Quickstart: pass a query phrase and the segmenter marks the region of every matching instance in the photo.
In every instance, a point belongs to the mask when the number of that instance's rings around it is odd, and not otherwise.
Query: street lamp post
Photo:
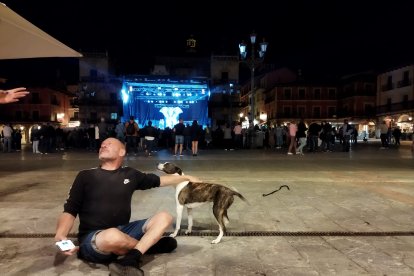
[[[229,115],[230,123],[229,121],[230,126],[232,125],[233,121],[233,112],[232,107],[233,95],[232,97],[233,91],[233,83],[229,83],[229,87],[230,103],[230,117]]]
[[[256,34],[254,32],[250,35],[251,49],[250,58],[247,58],[247,45],[243,42],[240,43],[239,46],[241,61],[247,64],[250,70],[251,74],[251,98],[250,119],[252,124],[254,125],[255,115],[255,94],[254,75],[255,69],[263,62],[265,53],[267,49],[268,43],[264,41],[259,44],[260,48],[258,52],[259,56],[256,56],[255,49],[256,38]]]

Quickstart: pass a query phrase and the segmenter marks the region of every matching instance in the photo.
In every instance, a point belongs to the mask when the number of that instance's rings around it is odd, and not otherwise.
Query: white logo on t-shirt
[[[124,179],[124,182],[122,183],[127,184],[131,181],[128,179]]]

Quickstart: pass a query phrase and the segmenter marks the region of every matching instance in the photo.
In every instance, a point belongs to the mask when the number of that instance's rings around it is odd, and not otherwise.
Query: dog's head
[[[157,168],[157,169],[162,171],[168,174],[174,174],[183,175],[183,173],[181,169],[176,165],[170,162],[166,162],[162,163],[158,163]]]

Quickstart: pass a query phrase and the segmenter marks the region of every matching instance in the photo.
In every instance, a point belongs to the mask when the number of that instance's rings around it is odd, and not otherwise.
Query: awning
[[[82,54],[74,50],[52,37],[13,11],[4,4],[0,2],[0,59],[15,59],[34,58],[57,57],[82,57]]]

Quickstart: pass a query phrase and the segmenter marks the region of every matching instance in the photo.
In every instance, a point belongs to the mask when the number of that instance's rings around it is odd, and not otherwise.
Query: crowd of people
[[[359,133],[356,126],[351,124],[345,119],[343,123],[335,126],[325,121],[318,123],[305,124],[304,120],[292,121],[284,124],[278,123],[274,125],[258,125],[242,128],[241,123],[237,122],[233,125],[223,123],[213,128],[208,125],[204,127],[198,124],[197,120],[193,120],[191,124],[180,119],[172,128],[168,127],[161,129],[153,125],[152,121],[148,121],[146,125],[140,127],[132,116],[128,121],[123,122],[119,119],[116,123],[108,122],[103,118],[97,123],[71,129],[62,129],[59,124],[46,123],[33,126],[30,131],[30,142],[32,143],[33,153],[40,154],[46,154],[69,149],[84,149],[97,152],[102,141],[109,137],[113,137],[123,142],[126,146],[127,155],[137,155],[142,153],[146,156],[151,156],[160,149],[168,149],[176,156],[190,155],[197,156],[200,148],[205,149],[211,148],[229,150],[262,148],[269,149],[286,149],[289,155],[320,151],[350,151],[351,145],[356,145],[359,140],[367,141],[369,135],[377,135],[381,140],[381,149],[386,149],[392,144],[399,146],[402,138],[401,129],[397,126],[392,128],[384,122],[378,126],[377,134]],[[0,148],[5,152],[21,151],[22,132],[19,127],[15,128],[10,124],[5,124],[1,133]],[[335,146],[339,144],[341,148]]]

